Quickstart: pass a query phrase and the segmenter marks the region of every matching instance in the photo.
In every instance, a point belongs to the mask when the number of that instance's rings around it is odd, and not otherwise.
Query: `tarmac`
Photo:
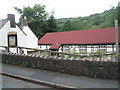
[[[51,87],[48,87],[41,85],[28,82],[21,80],[9,77],[5,76],[2,76],[2,88],[8,88],[6,89],[11,88],[47,88],[45,89],[49,88]]]
[[[118,81],[119,80],[108,80],[98,79],[90,78],[79,76],[70,75],[61,73],[54,72],[42,70],[37,69],[33,69],[24,67],[16,66],[12,65],[2,64],[2,74],[4,75],[13,77],[21,79],[32,82],[43,85],[48,86],[55,88],[82,88],[107,88],[112,89],[117,88],[117,89],[119,88]]]

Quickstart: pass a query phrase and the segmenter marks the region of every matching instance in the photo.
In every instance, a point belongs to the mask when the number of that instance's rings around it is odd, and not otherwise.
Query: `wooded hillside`
[[[90,29],[103,28],[110,27],[114,27],[114,21],[115,19],[119,19],[120,22],[120,7],[114,7],[109,10],[104,11],[103,13],[99,13],[93,14],[89,16],[84,17],[68,18],[57,19],[57,31],[64,31],[79,30]]]

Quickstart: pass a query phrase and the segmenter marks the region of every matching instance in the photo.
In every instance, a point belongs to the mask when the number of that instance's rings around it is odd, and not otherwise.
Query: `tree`
[[[120,1],[119,4],[117,8],[117,12],[116,10],[117,14],[116,13],[117,17],[117,18],[119,22],[118,23],[120,27]]]
[[[63,27],[63,31],[69,31],[73,30],[73,28],[70,20],[67,20],[64,25]]]
[[[110,7],[112,8],[101,13],[91,14],[93,15],[82,17],[70,18],[66,18],[58,19],[57,21],[58,31],[62,31],[77,30],[92,29],[101,28],[114,27],[114,20],[117,19],[119,20],[117,21],[120,21],[120,3],[119,5],[115,7]],[[120,26],[120,22],[117,23],[119,23],[119,27]]]
[[[35,4],[33,8],[32,8],[28,6],[29,7],[24,7],[23,9],[17,8],[19,7],[14,7],[14,9],[18,11],[18,13],[22,16],[19,18],[24,18],[22,17],[26,16],[29,22],[29,24],[28,24],[31,29],[36,35],[39,39],[40,38],[45,34],[48,32],[52,32],[55,31],[56,26],[57,26],[55,22],[55,19],[53,15],[49,17],[49,15],[45,10],[45,5]]]
[[[48,27],[49,31],[47,32],[53,32],[57,31],[57,26],[56,19],[55,19],[53,14],[55,13],[53,11],[51,16],[50,14],[50,16],[48,20],[47,19]]]

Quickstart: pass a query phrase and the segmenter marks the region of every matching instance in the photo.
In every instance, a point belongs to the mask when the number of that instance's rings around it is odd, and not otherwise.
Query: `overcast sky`
[[[12,8],[15,7],[15,6],[22,9],[24,6],[28,6],[28,5],[32,7],[36,4],[39,4],[46,5],[46,10],[47,12],[51,12],[53,9],[55,13],[55,17],[58,18],[76,17],[83,16],[81,17],[85,16],[88,16],[95,13],[100,13],[111,8],[113,6],[117,6],[117,3],[120,1],[118,0],[2,0],[0,4],[0,20],[6,18],[8,13],[13,14],[17,15],[16,16],[16,19],[17,23],[20,15],[17,12],[17,11]]]

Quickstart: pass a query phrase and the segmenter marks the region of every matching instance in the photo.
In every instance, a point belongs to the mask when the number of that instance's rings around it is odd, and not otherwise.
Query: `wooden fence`
[[[91,60],[101,61],[99,60],[106,61],[110,61],[114,62],[118,61],[116,58],[115,52],[111,52],[96,54],[87,54],[81,55],[83,54],[79,55],[81,54],[74,54],[59,52],[54,51],[42,50],[34,48],[19,47],[18,45],[18,47],[14,47],[0,46],[0,47],[4,48],[4,51],[2,52],[10,52],[9,49],[10,48],[16,48],[17,51],[15,51],[19,54],[23,54],[22,51],[23,49],[32,50],[34,50],[30,53],[28,54],[31,56],[39,56],[47,58],[59,58],[57,59],[62,58],[72,60],[74,59],[79,60],[88,60],[93,61]]]

